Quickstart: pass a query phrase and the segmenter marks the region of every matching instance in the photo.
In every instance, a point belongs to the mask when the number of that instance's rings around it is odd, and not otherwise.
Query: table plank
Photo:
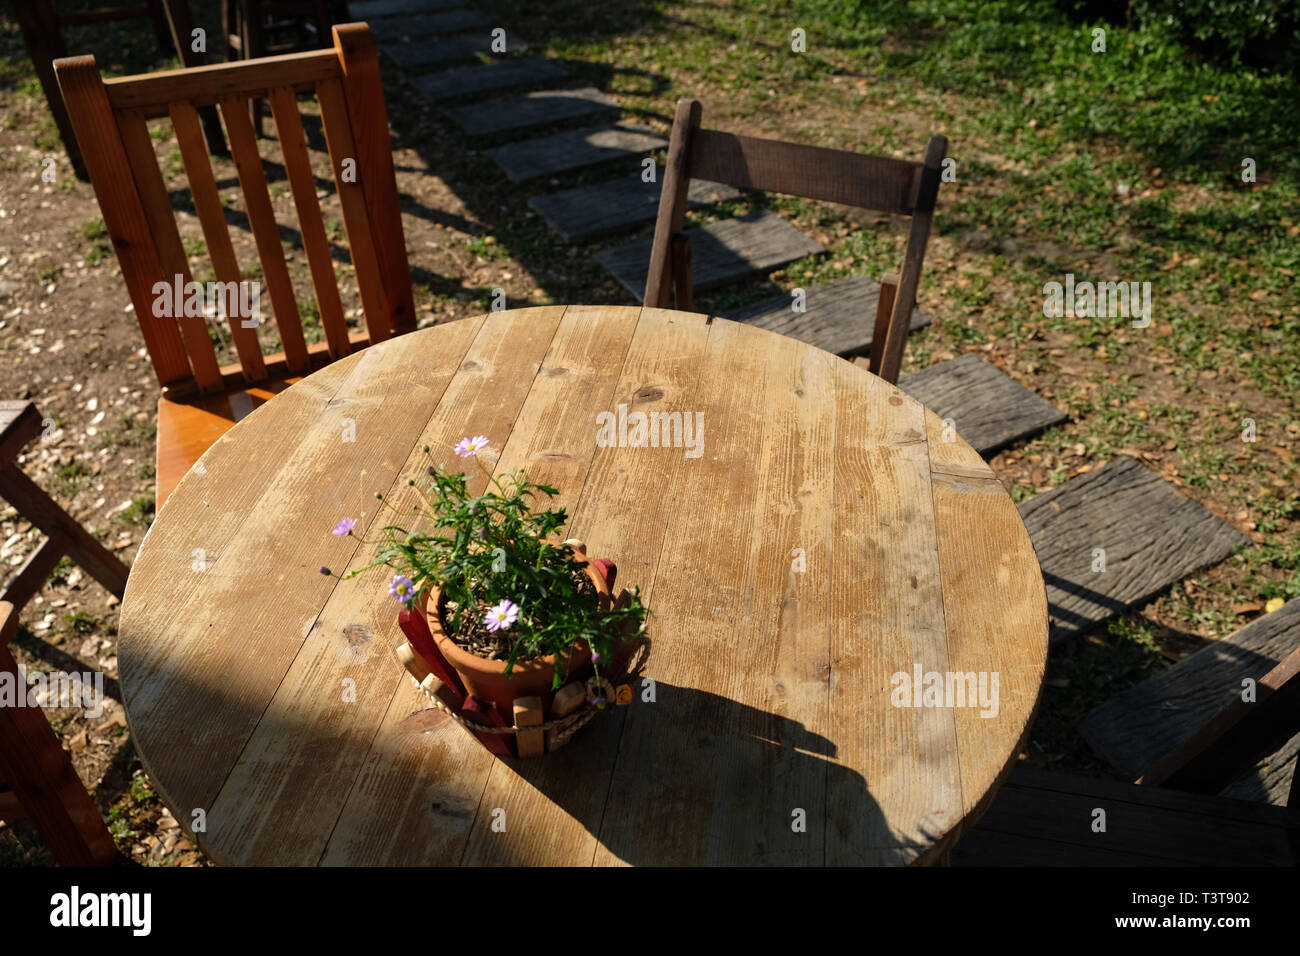
[[[947,651],[923,405],[845,361],[837,366],[835,493],[836,526],[831,591],[832,686],[831,705],[838,764],[853,771],[838,774],[828,796],[828,814],[837,824],[828,836],[827,863],[877,864],[913,862],[959,822],[962,804],[953,713],[945,708],[894,706],[894,675],[948,671]],[[863,801],[862,786],[875,813],[848,810]]]
[[[790,508],[786,480],[792,475],[813,491],[829,479],[816,465],[828,466],[827,447],[795,433],[781,437],[765,430],[768,399],[792,390],[801,371],[814,379],[827,356],[810,356],[807,371],[798,346],[716,318],[703,358],[711,374],[701,378],[693,405],[705,418],[704,455],[682,463],[668,501],[694,498],[710,505],[692,514],[682,508],[671,516],[652,594],[652,650],[646,673],[655,680],[655,703],[638,700],[629,710],[595,861],[661,864],[821,861],[824,759],[817,755],[824,731],[826,638],[814,612],[818,594],[824,603],[828,582],[817,574],[793,583],[787,537],[803,539],[814,552],[825,547],[829,497],[822,495],[821,527],[797,526],[799,521],[818,524],[817,508],[802,516]],[[757,633],[783,634],[775,646],[735,639],[751,626]],[[809,812],[807,832],[791,832],[791,811],[799,807]],[[758,461],[781,464],[764,478]],[[659,835],[653,843],[644,839],[647,828]],[[754,600],[757,593],[771,594],[773,600]]]
[[[627,309],[612,313],[596,307],[569,307],[493,472],[498,476],[523,468],[532,480],[553,485],[561,492],[548,505],[570,510],[578,503],[596,448],[595,414],[612,398],[629,342],[641,310]],[[463,862],[472,865],[499,863],[572,865],[589,863],[592,855],[591,836],[604,809],[604,793],[584,773],[564,772],[568,763],[575,770],[588,759],[599,761],[584,741],[576,755],[562,751],[561,760],[497,761],[488,779]],[[491,829],[496,808],[505,810],[506,831]],[[614,746],[618,736],[605,726],[601,742]],[[535,798],[538,792],[547,794],[545,802]]]

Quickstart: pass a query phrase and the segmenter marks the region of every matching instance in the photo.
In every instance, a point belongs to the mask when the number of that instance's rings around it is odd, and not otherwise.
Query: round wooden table
[[[1010,498],[978,455],[907,394],[842,359],[761,329],[701,315],[626,307],[546,307],[494,313],[427,329],[367,348],[303,379],[245,418],[208,451],[163,506],[132,568],[120,619],[120,679],[134,744],[162,797],[215,861],[238,864],[897,864],[934,860],[984,811],[1015,759],[1039,698],[1049,625],[1044,585],[1028,535]],[[557,753],[522,761],[494,757],[458,724],[434,714],[392,652],[403,639],[382,569],[345,581],[320,575],[366,564],[372,549],[329,532],[345,516],[364,529],[380,514],[376,490],[399,501],[424,465],[423,444],[451,468],[459,438],[488,435],[487,463],[555,486],[571,520],[565,532],[617,562],[619,586],[639,585],[650,612],[650,652],[632,705],[602,713]],[[636,414],[667,430],[652,448]],[[694,427],[672,430],[677,412]]]

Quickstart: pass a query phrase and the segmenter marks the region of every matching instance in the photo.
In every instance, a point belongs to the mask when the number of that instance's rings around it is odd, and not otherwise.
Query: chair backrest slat
[[[245,201],[246,210],[262,266],[263,282],[271,300],[271,306],[290,371],[300,371],[308,368],[308,356],[295,296],[282,245],[250,115],[250,102],[240,96],[220,99],[217,104],[225,122],[232,155]]]
[[[134,176],[136,188],[163,271],[161,297],[155,294],[153,316],[164,315],[178,323],[196,380],[202,390],[214,390],[221,385],[220,370],[204,316],[186,308],[185,288],[192,278],[166,186],[159,169],[146,121],[141,115],[131,110],[117,113],[119,133]],[[160,298],[165,298],[169,305],[164,309],[158,309]]]
[[[305,134],[297,106],[296,94],[290,87],[281,87],[271,93],[270,102],[297,213],[302,241],[309,262],[317,307],[325,332],[331,359],[335,360],[348,354],[349,348],[347,327],[333,266],[330,248],[316,191],[315,179],[311,169]]]
[[[334,26],[334,48],[104,81],[89,57],[59,60],[54,64],[78,137],[97,158],[90,172],[160,383],[178,395],[190,390],[209,392],[275,375],[299,373],[415,326],[415,315],[386,114],[375,49],[365,23]],[[151,314],[153,288],[160,280],[189,275],[187,259],[145,123],[154,117],[170,117],[218,284],[243,281],[230,230],[231,220],[202,140],[195,109],[215,104],[223,117],[262,274],[262,309],[274,313],[283,353],[264,356],[256,329],[243,327],[243,315],[230,317],[229,326],[239,365],[220,366],[203,317],[160,319]],[[249,113],[249,98],[266,98],[272,106],[325,342],[308,347],[267,180]],[[351,332],[320,202],[296,93],[316,95],[368,332]]]
[[[336,53],[329,48],[230,63],[215,64],[130,77],[115,78],[104,81],[109,102],[114,110],[133,109],[142,111],[147,117],[166,116],[171,103],[185,101],[197,107],[215,104],[223,98],[263,96],[272,88],[290,83],[307,91],[323,80],[341,76],[342,70]]]
[[[896,214],[909,214],[913,210],[909,202],[920,164],[892,158],[748,137],[710,129],[698,129],[692,134],[687,170],[690,178],[708,180],[738,187],[800,196],[804,198],[845,204]]]
[[[190,186],[192,200],[202,228],[216,279],[227,289],[237,289],[241,280],[240,271],[230,235],[225,213],[201,130],[198,112],[187,101],[171,104],[170,115]],[[245,324],[245,316],[228,323],[245,382],[253,382],[265,379],[267,373],[257,334],[256,328]]]
[[[105,227],[115,249],[156,376],[163,385],[180,384],[192,379],[192,372],[177,323],[152,316],[153,288],[163,277],[163,271],[135,186],[130,163],[126,157],[114,115],[93,57],[63,58],[55,63],[59,85],[104,218]]]
[[[322,82],[318,88],[318,97],[324,122],[328,149],[338,188],[338,194],[369,334],[372,342],[382,341],[391,336],[391,328],[386,317],[386,302],[376,250],[369,243],[358,243],[353,240],[354,235],[372,235],[365,195],[358,182],[347,182],[342,171],[343,160],[356,161],[357,153],[350,126],[344,120],[348,112],[341,82],[335,79]],[[351,179],[358,179],[360,170],[355,170]]]
[[[351,124],[358,163],[358,181],[364,193],[381,275],[380,289],[384,299],[384,312],[394,335],[416,329],[416,318],[398,196],[392,151],[386,118],[376,122]],[[335,45],[343,70],[342,84],[350,116],[387,117],[376,50],[369,30],[356,25],[344,25],[335,31]]]

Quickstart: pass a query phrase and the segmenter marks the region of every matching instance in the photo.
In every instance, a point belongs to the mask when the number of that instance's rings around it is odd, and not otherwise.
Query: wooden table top
[[[906,863],[936,859],[983,810],[1015,760],[1036,706],[1045,665],[1048,619],[1044,585],[1030,540],[1011,499],[980,457],[913,398],[854,365],[797,341],[726,320],[665,310],[573,306],[513,310],[440,325],[375,345],[306,377],[235,425],[181,481],[148,533],[131,573],[120,618],[120,678],[134,745],[166,802],[216,862],[244,864],[483,864]],[[431,707],[392,654],[402,639],[381,569],[344,582],[318,573],[323,564],[340,573],[368,562],[373,548],[329,532],[345,516],[364,528],[378,515],[377,490],[400,505],[432,445],[436,461],[476,471],[451,453],[455,441],[481,433],[492,440],[485,461],[558,487],[571,535],[618,564],[618,586],[639,585],[649,610],[650,653],[632,705],[602,713],[557,753],[521,761],[494,757],[456,723],[418,714]],[[597,442],[598,413],[643,410],[703,415],[699,447],[633,447]],[[986,697],[965,706],[951,695],[968,685],[945,675],[966,673]]]

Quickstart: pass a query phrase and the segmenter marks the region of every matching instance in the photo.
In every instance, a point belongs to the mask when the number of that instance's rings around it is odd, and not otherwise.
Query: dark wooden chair
[[[742,136],[700,127],[701,106],[698,100],[679,100],[670,139],[643,305],[647,307],[668,307],[671,293],[677,309],[693,311],[689,239],[682,233],[690,180],[697,179],[867,208],[912,218],[901,274],[882,277],[869,365],[871,371],[892,383],[897,381],[936,201],[947,139],[931,135],[922,163]]]
[[[222,23],[229,61],[252,59],[323,47],[329,44],[331,26],[335,21],[331,3],[326,0],[222,0]],[[262,136],[266,102],[261,98],[254,98],[251,103],[255,133]]]
[[[102,819],[40,707],[0,707],[0,779],[8,789],[0,788],[0,820],[32,819],[58,861],[65,865],[107,864],[115,857],[115,847]],[[17,629],[21,609],[40,590],[58,561],[66,554],[114,595],[123,597],[128,569],[18,468],[15,460],[22,449],[42,432],[42,417],[31,402],[0,402],[0,496],[46,535],[46,540],[27,560],[0,592],[0,671],[18,687],[23,686],[17,664],[8,646]]]
[[[92,57],[62,59],[54,65],[74,128],[86,154],[90,175],[162,391],[158,409],[158,507],[197,458],[236,421],[296,378],[364,346],[415,328],[415,313],[384,100],[374,44],[365,23],[333,27],[334,48],[186,70],[102,81]],[[219,365],[204,317],[154,318],[154,284],[192,277],[145,120],[170,115],[217,281],[238,285],[241,277],[212,168],[198,132],[195,108],[216,103],[224,120],[283,351],[263,356],[256,330],[238,319],[227,324],[239,362]],[[326,341],[307,345],[249,113],[249,100],[256,95],[270,99]],[[318,100],[367,330],[348,332],[295,94],[313,91]],[[355,165],[355,175],[343,176],[343,162]]]
[[[129,6],[112,7],[62,14],[56,13],[51,0],[17,0],[13,5],[26,47],[76,176],[84,181],[89,177],[62,99],[59,95],[52,64],[54,60],[68,55],[61,33],[65,27],[148,17],[151,21],[160,49],[168,51],[174,48],[182,64],[187,67],[201,66],[206,56],[193,50],[191,39],[193,25],[186,0],[149,0]],[[225,143],[215,111],[208,107],[200,113],[209,147],[215,155],[226,155]]]
[[[1286,807],[1215,796],[1245,770],[1276,750],[1300,729],[1300,653],[1297,649],[1258,682],[1255,702],[1235,701],[1215,714],[1188,740],[1133,785],[1024,768],[1015,770],[986,813],[948,856],[953,865],[980,865],[1293,866],[1300,862],[1300,765],[1293,777]],[[1094,832],[1092,825],[1097,808],[1106,811],[1106,832]]]

